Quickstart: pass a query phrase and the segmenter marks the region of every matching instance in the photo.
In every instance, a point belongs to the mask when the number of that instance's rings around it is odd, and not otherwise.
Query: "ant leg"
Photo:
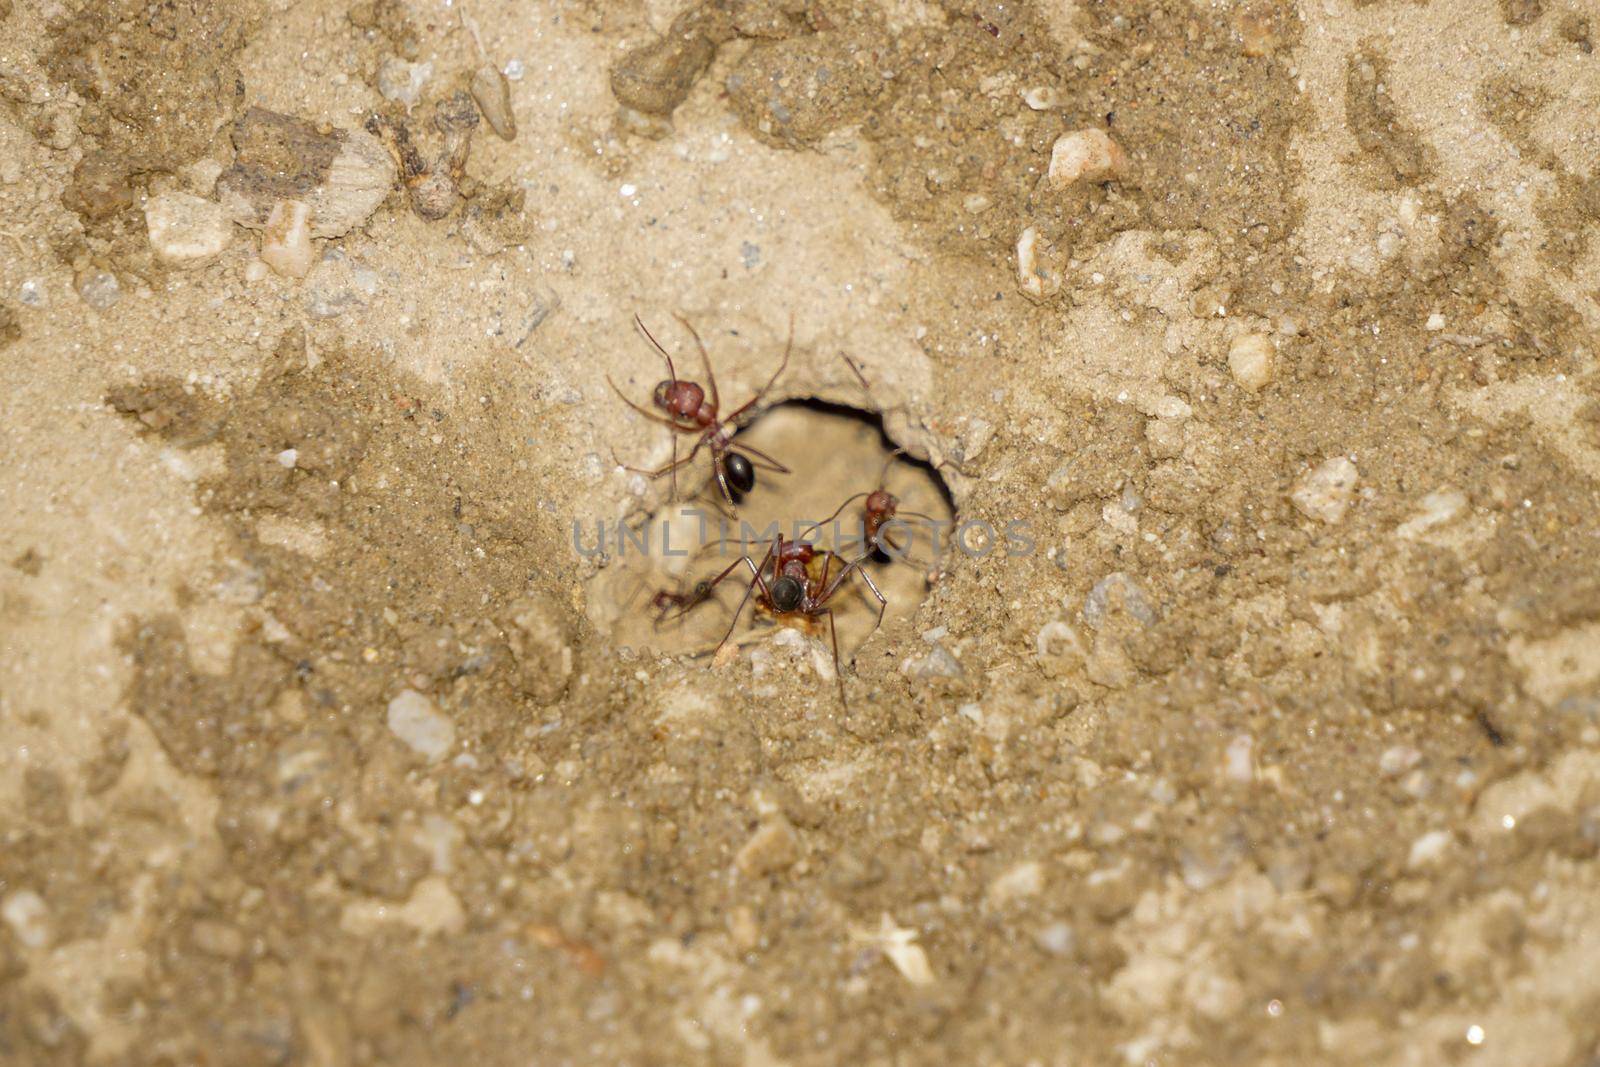
[[[713,658],[720,652],[732,636],[740,616],[753,591],[760,586],[762,597],[770,603],[770,593],[761,575],[773,553],[774,547],[770,545],[759,566],[753,563],[747,555],[742,556],[721,573],[709,584],[712,589],[729,575],[742,563],[752,570],[753,577],[735,611],[728,630],[713,651]]]
[[[794,320],[793,312],[791,310],[788,339],[783,357],[777,370],[765,386],[748,401],[734,412],[724,421],[729,422],[735,420],[746,411],[760,401],[774,386],[786,368],[792,351]]]
[[[711,396],[711,406],[713,411],[719,410],[720,402],[716,382],[707,351],[698,333],[684,316],[678,314],[674,316],[690,335],[698,348],[706,375]]]
[[[759,458],[755,456],[749,456],[752,465],[759,469],[777,473],[791,473],[788,468],[767,459]],[[728,446],[730,451],[736,451],[742,453],[754,451],[741,444],[732,444]]]
[[[884,553],[894,560],[902,560],[924,570],[930,570],[932,565],[911,554],[908,546],[903,546],[895,542],[887,533],[880,537],[881,543],[894,551]],[[863,576],[865,572],[863,568]]]
[[[864,390],[870,393],[870,386],[857,364],[851,358],[848,354],[841,351],[839,354],[852,371],[860,383]]]
[[[721,461],[722,455],[726,450],[713,447],[713,466],[716,480],[723,496],[732,510],[737,519],[737,504],[732,494],[724,468],[725,464]]]
[[[669,373],[669,379],[676,381],[676,375],[671,356],[644,324],[639,315],[635,312],[634,321],[636,325],[644,334],[651,344],[665,359]]]
[[[771,465],[772,469],[780,473],[791,473],[790,469],[771,456],[747,444],[738,443],[729,445],[748,453],[753,457],[762,460]]]
[[[887,600],[881,592],[865,569],[858,567],[857,572],[866,583],[874,596],[878,601],[880,606],[877,619],[872,630],[863,639],[863,643],[872,637],[881,626],[887,609]]]
[[[622,464],[613,451],[613,458],[623,469],[633,473],[644,474],[653,480],[673,472],[676,468],[691,463],[704,443],[704,439],[698,442],[688,455],[680,459],[676,458],[676,435],[673,439],[674,449],[674,459],[672,463],[653,470]]]
[[[848,705],[838,649],[836,623],[833,609],[825,609],[824,613],[828,616],[833,658],[841,706],[848,710]]]

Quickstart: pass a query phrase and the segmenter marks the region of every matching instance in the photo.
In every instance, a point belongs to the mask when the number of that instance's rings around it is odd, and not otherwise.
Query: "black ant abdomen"
[[[803,584],[796,578],[785,575],[775,579],[770,588],[771,607],[780,613],[791,612],[799,608],[805,592]]]
[[[747,494],[753,489],[756,479],[755,467],[749,459],[742,455],[730,452],[725,458],[724,467],[727,480],[731,487],[740,494]]]

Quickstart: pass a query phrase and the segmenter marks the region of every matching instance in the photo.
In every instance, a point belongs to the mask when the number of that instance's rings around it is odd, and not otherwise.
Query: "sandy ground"
[[[0,0],[0,1060],[8,1064],[1420,1064],[1591,1065],[1600,1049],[1600,168],[1600,13],[1585,1],[723,0],[683,9],[673,0]],[[791,359],[742,434],[791,469],[759,472],[743,518],[812,521],[884,477],[907,507],[970,524],[971,540],[918,562],[863,561],[890,604],[880,629],[859,579],[840,592],[841,673],[823,628],[746,611],[723,655],[708,655],[749,580],[657,626],[650,598],[692,591],[698,568],[582,549],[596,528],[645,527],[672,513],[671,482],[627,471],[671,459],[670,431],[629,409],[606,380],[646,407],[664,364],[633,325],[639,314],[691,380],[704,380],[681,316],[705,339],[727,414]],[[1074,180],[1052,147],[1082,129],[1109,134],[1113,158]],[[712,508],[706,452],[680,472],[679,495]],[[279,201],[314,204],[303,237]]]

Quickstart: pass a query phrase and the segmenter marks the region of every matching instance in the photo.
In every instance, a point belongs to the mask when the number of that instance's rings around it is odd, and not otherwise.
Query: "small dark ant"
[[[654,627],[658,630],[670,619],[680,619],[703,603],[713,598],[714,591],[711,583],[704,579],[694,582],[688,592],[683,591],[686,575],[679,578],[676,589],[664,588],[658,590],[648,599],[646,609],[652,613]],[[641,577],[624,603],[625,611],[649,584],[649,575]],[[695,557],[716,546],[719,542],[710,542],[695,553]]]
[[[733,442],[739,419],[771,390],[787,366],[793,341],[793,321],[791,316],[789,340],[778,369],[764,387],[748,401],[725,418],[721,416],[719,394],[707,352],[697,332],[683,316],[675,316],[692,337],[700,353],[711,397],[699,383],[678,378],[670,355],[635,314],[634,323],[666,361],[669,377],[655,385],[651,402],[666,415],[657,414],[630,400],[607,374],[607,382],[627,405],[648,419],[668,426],[673,432],[673,462],[653,471],[624,465],[624,469],[655,479],[668,474],[672,477],[671,497],[677,497],[676,470],[692,461],[703,446],[710,448],[716,481],[729,506],[736,508],[735,490],[742,495],[754,489],[757,468],[787,474],[790,468],[748,444]],[[677,438],[678,433],[699,435],[688,456],[678,459]]]
[[[836,552],[818,547],[804,540],[787,540],[779,533],[758,565],[747,555],[742,555],[708,583],[712,590],[742,565],[751,573],[751,581],[735,612],[727,632],[713,651],[713,657],[718,656],[732,637],[745,605],[754,594],[759,606],[777,618],[798,616],[810,620],[827,617],[841,705],[847,704],[838,648],[834,610],[827,604],[852,573],[861,575],[879,604],[878,616],[869,637],[881,626],[888,602],[861,564],[861,559],[847,561]],[[820,575],[813,573],[813,563],[820,559],[822,563]],[[836,573],[831,571],[835,560],[842,566]]]
[[[689,592],[664,589],[658,590],[649,601],[650,608],[655,614],[654,624],[658,629],[669,618],[679,618],[712,597],[712,586],[709,581],[701,580],[696,582]]]

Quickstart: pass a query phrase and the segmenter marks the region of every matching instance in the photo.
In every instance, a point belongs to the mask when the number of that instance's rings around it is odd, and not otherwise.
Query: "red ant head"
[[[705,397],[703,388],[694,382],[670,379],[661,382],[655,387],[653,398],[654,404],[675,418],[692,418],[703,406]]]
[[[883,489],[878,489],[868,495],[864,504],[864,508],[869,514],[882,516],[888,518],[894,515],[898,505],[898,498]]]

